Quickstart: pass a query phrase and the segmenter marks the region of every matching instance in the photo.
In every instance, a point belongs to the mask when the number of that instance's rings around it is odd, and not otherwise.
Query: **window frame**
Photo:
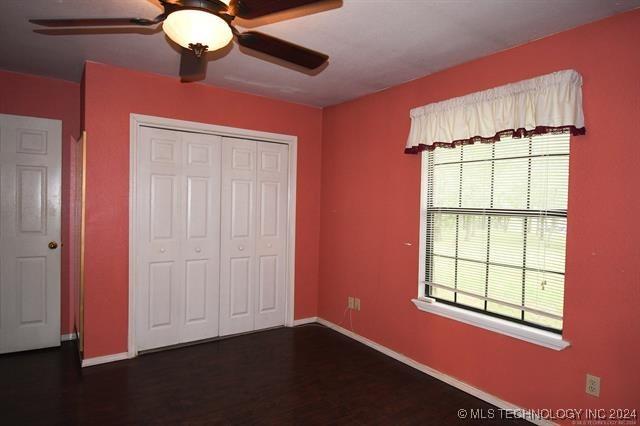
[[[433,256],[427,256],[427,209],[423,208],[427,194],[431,194],[428,183],[433,181],[433,175],[429,176],[430,170],[428,166],[429,153],[425,151],[421,154],[420,215],[418,290],[418,297],[411,300],[419,310],[441,316],[502,334],[556,350],[561,350],[571,346],[569,342],[563,339],[563,331],[531,323],[524,320],[437,298],[430,295],[430,285],[425,280],[428,260]]]

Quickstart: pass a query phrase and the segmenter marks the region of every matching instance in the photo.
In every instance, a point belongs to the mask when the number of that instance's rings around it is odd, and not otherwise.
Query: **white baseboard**
[[[120,353],[109,355],[91,358],[85,359],[82,360],[82,367],[88,367],[97,365],[129,359],[129,355],[127,351]]]
[[[307,317],[309,318],[298,319],[293,321],[293,326],[305,325],[306,324],[314,323],[318,322],[318,317]]]
[[[392,358],[418,370],[478,398],[501,409],[510,410],[522,410],[522,408],[497,397],[450,376],[418,362],[408,357],[344,328],[322,318],[317,317],[317,322],[342,334],[368,346]],[[556,425],[556,423],[545,420],[532,420],[526,419],[535,424],[547,426],[552,425]]]
[[[76,338],[77,338],[75,333],[72,333],[68,334],[64,334],[60,336],[60,340],[61,342],[68,341],[76,340]]]

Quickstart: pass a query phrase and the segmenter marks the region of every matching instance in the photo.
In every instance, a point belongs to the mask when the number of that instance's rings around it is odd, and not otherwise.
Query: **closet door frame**
[[[127,357],[132,358],[138,355],[135,331],[136,305],[135,301],[136,277],[136,259],[138,235],[137,202],[138,149],[139,130],[142,126],[153,127],[170,130],[208,134],[217,136],[277,143],[288,145],[289,153],[287,226],[287,238],[286,257],[287,261],[285,290],[285,326],[290,327],[294,325],[295,260],[296,198],[297,154],[297,136],[280,134],[237,128],[137,114],[131,113],[130,118],[130,169],[129,192],[129,305],[128,332],[128,348]]]

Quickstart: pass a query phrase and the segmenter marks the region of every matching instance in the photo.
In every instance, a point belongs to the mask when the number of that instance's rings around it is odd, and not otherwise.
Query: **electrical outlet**
[[[354,297],[349,296],[348,299],[348,308],[350,309],[354,309]]]
[[[594,396],[599,397],[600,393],[600,377],[587,374],[586,377],[586,393]]]
[[[359,298],[354,298],[354,308],[356,311],[360,311],[360,303],[361,303]]]

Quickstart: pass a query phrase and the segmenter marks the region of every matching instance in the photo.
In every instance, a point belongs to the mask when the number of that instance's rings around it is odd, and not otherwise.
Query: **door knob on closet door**
[[[201,252],[201,248],[195,248],[195,252],[200,253]]]
[[[48,248],[52,250],[57,248],[58,247],[58,243],[56,241],[52,241],[48,243]]]
[[[166,249],[165,248],[161,248],[160,251],[161,253],[165,253],[166,251]]]
[[[240,251],[244,251],[244,246],[238,246],[238,250]]]

